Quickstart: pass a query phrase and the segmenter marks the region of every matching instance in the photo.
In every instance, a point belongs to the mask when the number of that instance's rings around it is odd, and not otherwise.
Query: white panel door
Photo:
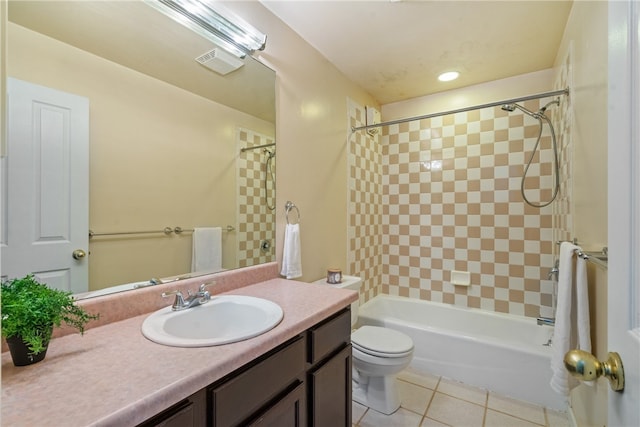
[[[8,78],[7,154],[2,163],[3,223],[1,265],[3,278],[12,278],[32,274],[52,287],[77,293],[88,291],[88,164],[89,142],[89,102],[86,98],[11,78]],[[82,250],[86,255],[77,259],[72,256],[75,250]]]
[[[625,386],[622,392],[609,391],[608,414],[608,427],[640,426],[640,177],[640,26],[639,2],[626,0],[609,2],[609,40],[608,163],[608,228],[609,250],[608,275],[608,351],[619,353],[624,368]]]

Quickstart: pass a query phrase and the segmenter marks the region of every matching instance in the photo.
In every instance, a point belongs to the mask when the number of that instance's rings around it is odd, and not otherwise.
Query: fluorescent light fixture
[[[187,0],[145,0],[145,3],[154,8],[236,56],[242,58],[258,50],[263,50],[266,45],[266,35],[262,33],[219,3],[213,1]]]
[[[446,82],[454,80],[458,78],[460,73],[456,71],[449,71],[443,73],[438,76],[438,80],[444,82]]]

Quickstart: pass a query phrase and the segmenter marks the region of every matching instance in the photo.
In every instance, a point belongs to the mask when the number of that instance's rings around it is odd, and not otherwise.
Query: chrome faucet
[[[181,291],[177,290],[169,292],[162,293],[162,297],[165,298],[175,294],[175,299],[172,305],[172,311],[178,311],[183,310],[207,303],[211,298],[210,292],[206,290],[207,287],[216,284],[215,280],[214,282],[204,283],[199,286],[199,290],[194,294],[191,290],[188,290],[188,297],[185,299]]]
[[[144,283],[137,284],[132,287],[135,289],[137,289],[152,286],[165,283],[160,279],[154,278],[151,278],[148,282]]]
[[[552,280],[555,279],[555,281],[558,281],[559,267],[559,259],[556,259],[553,268],[550,269],[548,275],[548,280]]]

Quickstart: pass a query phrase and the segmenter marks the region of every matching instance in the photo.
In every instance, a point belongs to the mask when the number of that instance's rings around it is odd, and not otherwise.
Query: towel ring
[[[299,223],[301,218],[299,209],[298,208],[293,202],[289,201],[287,201],[285,205],[285,216],[287,224],[294,224]],[[297,216],[296,221],[293,223],[289,220],[289,213],[294,209],[295,209]]]

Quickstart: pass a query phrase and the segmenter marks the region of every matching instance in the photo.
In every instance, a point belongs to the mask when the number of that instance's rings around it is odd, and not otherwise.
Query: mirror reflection
[[[118,2],[90,1],[49,2],[9,1],[8,47],[9,137],[3,168],[8,175],[4,218],[16,218],[11,210],[24,203],[29,193],[13,187],[21,178],[12,166],[17,125],[12,114],[14,93],[30,92],[53,102],[45,101],[36,126],[49,136],[60,130],[60,137],[44,150],[47,137],[37,140],[35,152],[56,154],[42,157],[34,167],[36,196],[44,181],[47,188],[62,192],[62,196],[49,197],[50,208],[37,201],[36,223],[46,217],[47,227],[41,227],[41,240],[54,252],[35,256],[32,249],[10,244],[20,239],[21,225],[6,224],[2,257],[3,276],[12,277],[32,273],[51,285],[76,292],[79,297],[100,295],[105,288],[122,290],[185,277],[268,262],[275,260],[275,73],[250,56],[243,58],[241,67],[223,76],[195,60],[218,47],[139,1]],[[65,143],[67,125],[73,137],[86,125],[86,174],[53,168],[70,168],[75,161],[64,161],[76,142]],[[68,109],[70,120],[47,109],[55,104],[54,112],[65,110],[66,95],[86,109],[86,124],[74,122],[75,106]],[[82,187],[84,181],[88,191],[78,197],[65,193],[67,187]],[[86,209],[85,223],[69,218]],[[81,235],[86,240],[75,242],[69,236]],[[43,258],[50,259],[53,264],[43,264]],[[80,206],[69,204],[81,200]]]

